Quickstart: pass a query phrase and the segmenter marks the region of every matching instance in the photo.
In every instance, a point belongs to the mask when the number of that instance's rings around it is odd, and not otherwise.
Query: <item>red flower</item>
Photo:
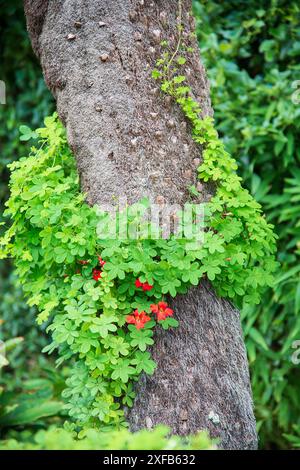
[[[150,305],[150,310],[151,308],[152,313],[156,314],[157,318],[157,321],[161,321],[166,319],[168,316],[172,316],[174,312],[171,308],[169,308],[166,302],[161,301],[156,305],[154,304]]]
[[[135,282],[135,286],[138,288],[142,288],[144,292],[145,291],[149,291],[152,290],[153,286],[154,285],[151,285],[147,282],[143,283],[139,280],[141,279],[137,279]]]
[[[154,285],[150,285],[148,282],[144,282],[146,283],[143,283],[142,287],[143,291],[148,291],[152,290],[153,286]]]
[[[93,272],[93,278],[95,281],[99,281],[99,279],[101,279],[102,274],[100,270],[94,269]]]
[[[106,261],[104,261],[99,255],[98,258],[99,264],[102,268],[106,263]]]
[[[144,328],[145,324],[151,320],[151,318],[143,311],[139,313],[136,309],[133,313],[133,314],[127,316],[126,318],[126,322],[130,324],[134,324],[138,330]]]
[[[139,288],[143,286],[143,284],[138,278],[135,282],[135,286],[138,288]]]

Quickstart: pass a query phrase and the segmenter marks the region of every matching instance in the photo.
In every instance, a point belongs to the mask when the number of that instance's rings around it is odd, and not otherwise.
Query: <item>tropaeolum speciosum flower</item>
[[[134,324],[138,330],[144,328],[145,324],[151,320],[151,319],[144,311],[138,312],[138,310],[135,310],[132,314],[127,316],[126,318],[126,322],[130,324]]]
[[[142,288],[144,292],[145,291],[149,291],[153,289],[153,285],[151,285],[147,282],[142,283],[140,280],[141,279],[136,279],[135,284],[136,287],[138,288]]]
[[[162,301],[159,301],[157,305],[155,304],[150,305],[151,312],[155,314],[157,319],[157,321],[161,321],[165,320],[168,316],[172,316],[174,312],[171,308],[169,308],[166,302]]]
[[[93,278],[95,281],[99,281],[101,279],[102,273],[100,270],[94,269],[93,272]]]
[[[98,263],[101,269],[94,268],[96,269],[93,270],[93,278],[95,281],[99,281],[101,279],[102,275],[102,269],[105,265],[106,263],[99,255],[98,258]]]

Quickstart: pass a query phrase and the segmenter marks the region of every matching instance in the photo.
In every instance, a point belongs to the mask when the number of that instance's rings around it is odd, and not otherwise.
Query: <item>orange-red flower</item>
[[[168,316],[172,316],[174,312],[171,308],[169,308],[166,302],[160,301],[157,305],[155,304],[150,305],[150,308],[153,314],[154,313],[156,315],[157,319],[157,321],[161,321],[166,319]]]
[[[130,324],[134,324],[138,330],[144,328],[145,324],[151,320],[151,318],[143,311],[139,313],[138,310],[135,310],[132,314],[127,316],[126,318],[126,322]]]

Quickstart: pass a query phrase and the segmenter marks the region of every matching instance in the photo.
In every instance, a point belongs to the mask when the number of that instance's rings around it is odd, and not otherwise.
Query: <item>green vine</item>
[[[175,53],[169,52],[165,41],[166,51],[153,72],[153,77],[161,82],[161,90],[175,100],[192,126],[193,139],[202,146],[202,163],[198,169],[199,179],[205,182],[214,181],[217,189],[215,195],[205,207],[205,228],[203,244],[171,235],[168,239],[98,239],[96,233],[98,221],[108,216],[87,205],[81,192],[74,160],[67,143],[65,131],[56,114],[45,119],[45,127],[36,131],[41,145],[32,148],[30,156],[10,165],[11,175],[10,187],[11,193],[5,214],[14,221],[1,240],[1,257],[14,257],[18,275],[30,305],[36,305],[39,311],[38,322],[49,322],[48,331],[52,332],[52,343],[44,349],[49,353],[57,349],[59,355],[58,366],[64,361],[75,361],[64,395],[70,416],[79,427],[124,424],[122,406],[132,406],[134,398],[134,384],[142,371],[152,375],[156,366],[147,349],[153,342],[153,332],[156,324],[165,329],[178,325],[165,297],[186,293],[191,286],[198,285],[203,277],[207,277],[220,295],[232,299],[239,307],[244,303],[258,303],[261,290],[272,282],[272,274],[278,265],[274,259],[275,235],[262,214],[260,206],[242,186],[236,172],[236,163],[227,153],[213,126],[213,119],[209,117],[201,118],[201,110],[179,68],[185,65],[187,54],[191,51],[182,43],[180,22],[179,32],[180,40]],[[129,217],[129,224],[136,225],[136,213],[133,205]],[[142,201],[146,211],[148,202]]]

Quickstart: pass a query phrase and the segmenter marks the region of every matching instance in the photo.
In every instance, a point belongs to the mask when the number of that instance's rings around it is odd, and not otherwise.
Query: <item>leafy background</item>
[[[300,367],[291,362],[292,342],[300,338],[300,219],[300,148],[299,144],[300,106],[292,102],[293,82],[300,79],[300,7],[297,1],[274,0],[241,2],[237,0],[222,2],[194,0],[194,9],[197,20],[197,32],[204,62],[208,71],[217,126],[228,150],[237,160],[244,183],[263,206],[268,218],[275,226],[279,236],[278,255],[281,265],[274,288],[267,291],[260,306],[241,312],[251,371],[253,392],[261,447],[266,449],[300,447]],[[40,353],[47,340],[43,332],[34,322],[35,312],[26,306],[10,265],[2,260],[0,268],[1,339],[7,342],[9,365],[4,368],[0,380],[0,434],[2,438],[17,436],[25,441],[30,433],[38,429],[47,429],[50,424],[59,424],[62,418],[60,393],[68,370],[57,372],[51,360]],[[19,140],[19,125],[27,125],[33,128],[40,126],[44,117],[53,111],[54,103],[44,84],[39,66],[32,53],[27,34],[20,0],[0,1],[1,15],[0,39],[2,60],[0,78],[5,81],[7,89],[7,104],[0,107],[1,124],[0,131],[0,197],[1,209],[8,196],[6,163],[27,154],[28,144]],[[33,409],[33,404],[37,399],[39,406]],[[23,341],[11,338],[24,337]]]
[[[292,433],[293,425],[299,428],[300,408],[299,394],[300,378],[300,368],[291,364],[292,342],[300,337],[300,279],[299,275],[300,235],[299,217],[300,213],[300,173],[299,169],[300,149],[299,145],[300,115],[300,106],[293,103],[291,97],[294,92],[293,81],[300,79],[300,4],[295,1],[287,2],[279,0],[241,2],[237,1],[215,2],[208,0],[194,3],[197,20],[197,29],[200,45],[210,80],[217,127],[229,151],[237,158],[244,181],[255,197],[263,206],[268,218],[274,225],[279,236],[278,257],[282,264],[274,289],[267,292],[259,307],[242,312],[243,323],[251,369],[253,391],[257,418],[262,447],[267,448],[277,447],[284,448],[288,445],[283,433]]]

